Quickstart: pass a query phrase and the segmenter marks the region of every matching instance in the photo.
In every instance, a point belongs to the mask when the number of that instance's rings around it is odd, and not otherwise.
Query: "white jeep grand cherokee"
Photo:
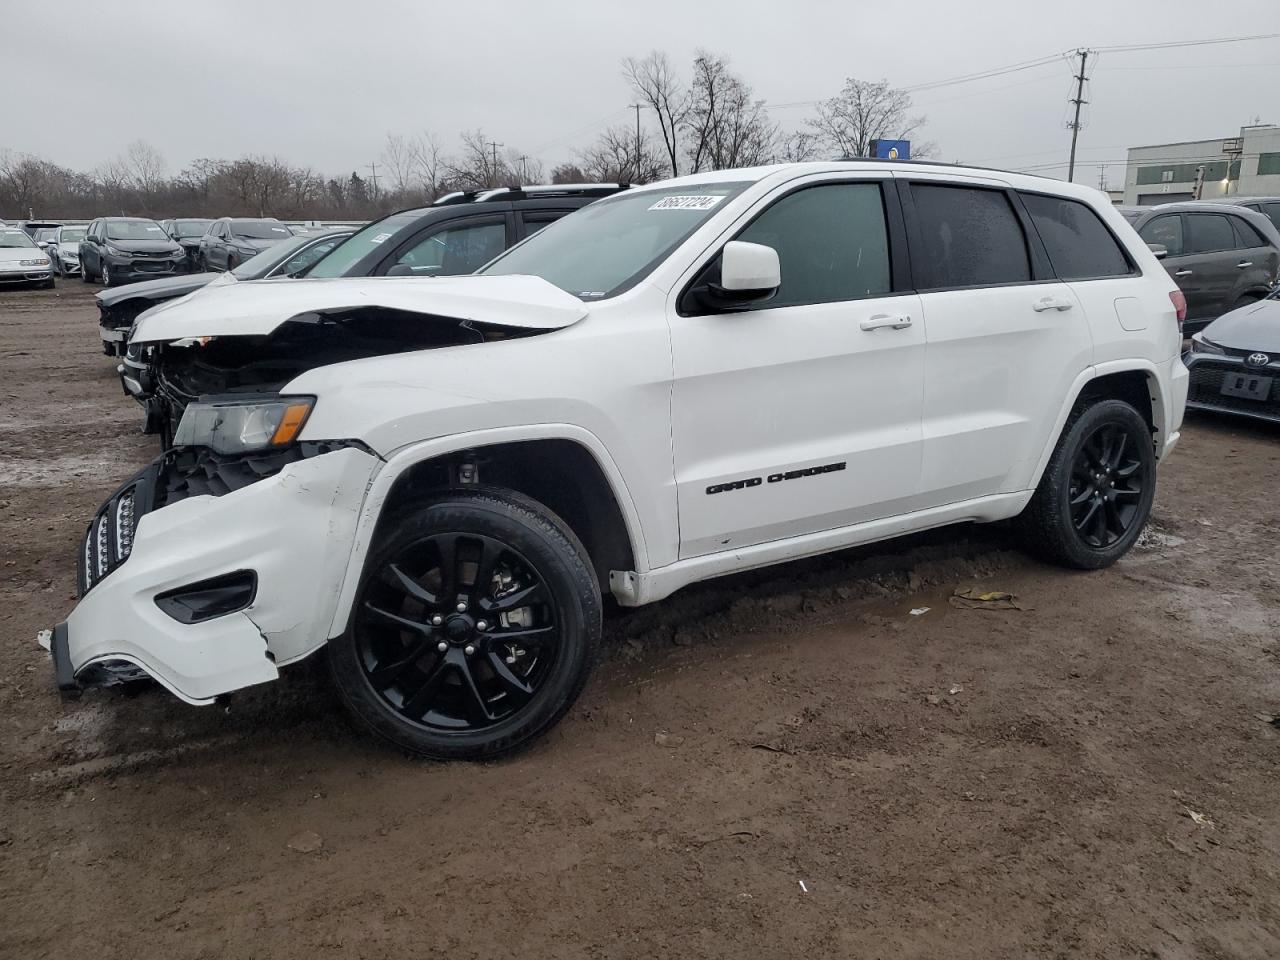
[[[279,669],[326,646],[336,687],[359,720],[397,745],[430,757],[491,757],[530,742],[561,718],[582,689],[598,650],[603,590],[625,606],[651,603],[694,581],[956,522],[1018,518],[1030,546],[1046,558],[1077,569],[1106,567],[1131,548],[1151,510],[1158,465],[1178,440],[1188,377],[1179,356],[1182,297],[1154,256],[1097,191],[1046,179],[942,165],[866,161],[775,166],[696,175],[627,191],[595,203],[532,235],[473,276],[444,279],[373,278],[234,284],[149,311],[134,331],[174,395],[190,395],[171,450],[120,488],[91,521],[80,558],[80,602],[51,639],[58,682],[65,690],[144,672],[192,704],[277,677]]]

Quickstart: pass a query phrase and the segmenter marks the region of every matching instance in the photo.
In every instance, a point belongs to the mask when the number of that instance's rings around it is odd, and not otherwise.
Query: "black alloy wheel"
[[[1028,549],[1053,563],[1080,569],[1099,569],[1114,563],[1134,545],[1149,517],[1155,494],[1156,466],[1152,429],[1132,405],[1117,399],[1104,399],[1082,404],[1070,416],[1031,501],[1017,521]]]
[[[371,551],[345,634],[330,641],[330,664],[337,687],[354,715],[375,732],[418,755],[442,759],[495,757],[531,742],[558,720],[578,696],[593,664],[600,631],[600,589],[579,541],[560,519],[535,502],[506,490],[451,491],[441,499],[415,508],[389,526],[390,533]]]
[[[1110,421],[1095,429],[1079,447],[1071,469],[1071,481],[1068,494],[1072,521],[1076,532],[1085,544],[1098,549],[1109,547],[1124,537],[1137,517],[1147,479],[1142,470],[1142,462],[1126,426]]]

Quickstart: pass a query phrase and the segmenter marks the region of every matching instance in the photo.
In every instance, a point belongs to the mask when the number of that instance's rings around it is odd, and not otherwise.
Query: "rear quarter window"
[[[1057,276],[1064,280],[1081,280],[1130,275],[1134,270],[1118,241],[1088,204],[1064,198],[1035,194],[1019,194],[1044,245]]]
[[[929,289],[996,285],[1031,281],[1031,270],[1028,249],[1020,222],[1005,193],[1000,190],[916,182],[910,188],[920,234],[921,250],[911,252],[918,288]]]

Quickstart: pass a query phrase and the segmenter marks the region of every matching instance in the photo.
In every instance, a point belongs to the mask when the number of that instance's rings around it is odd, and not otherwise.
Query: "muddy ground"
[[[71,608],[77,539],[95,505],[154,452],[98,343],[90,286],[63,280],[56,291],[0,291],[0,910],[0,957],[566,957],[1277,958],[1280,948],[1280,731],[1265,721],[1280,710],[1280,585],[1278,577],[1280,430],[1197,416],[1161,477],[1153,527],[1140,548],[1108,572],[1073,574],[1026,559],[999,528],[964,528],[693,587],[652,608],[610,617],[607,658],[569,718],[530,752],[490,766],[415,763],[352,730],[315,665],[236,698],[230,707],[188,708],[154,687],[132,696],[101,690],[66,704],[54,692],[49,660],[33,639]],[[955,588],[1011,590],[1029,610],[974,611],[948,605]]]

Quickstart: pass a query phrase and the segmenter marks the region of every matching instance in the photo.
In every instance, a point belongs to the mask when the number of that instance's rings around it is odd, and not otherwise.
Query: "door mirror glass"
[[[1148,247],[1157,259],[1165,259],[1168,255],[1168,249],[1164,244],[1158,243],[1147,243]]]

